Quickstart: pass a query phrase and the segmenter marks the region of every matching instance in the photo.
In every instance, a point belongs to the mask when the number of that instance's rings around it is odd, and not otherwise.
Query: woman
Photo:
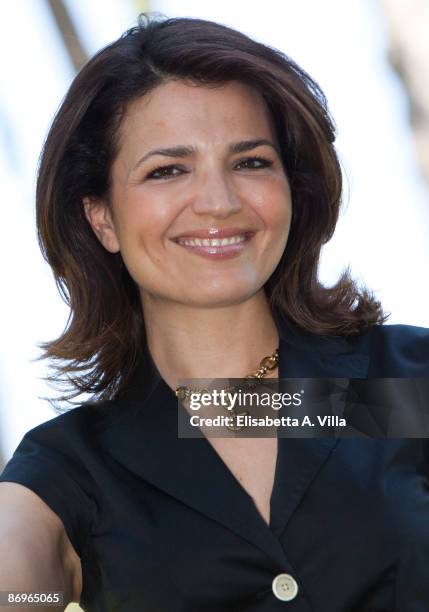
[[[45,356],[60,362],[56,370],[69,385],[64,401],[87,391],[93,399],[27,432],[1,477],[1,548],[0,591],[64,591],[64,604],[78,600],[86,611],[263,611],[284,609],[321,612],[380,611],[420,612],[429,609],[429,504],[427,446],[423,440],[234,438],[178,438],[176,391],[183,379],[236,378],[255,373],[265,357],[264,377],[429,377],[429,330],[405,325],[382,326],[387,317],[371,293],[356,286],[346,271],[334,287],[324,288],[316,277],[321,247],[332,236],[340,210],[341,174],[333,143],[333,128],[321,90],[297,65],[276,51],[222,25],[195,19],[141,20],[139,25],[96,55],[76,77],[57,114],[44,147],[37,184],[37,221],[41,248],[71,309],[70,325],[58,340],[44,344]]]

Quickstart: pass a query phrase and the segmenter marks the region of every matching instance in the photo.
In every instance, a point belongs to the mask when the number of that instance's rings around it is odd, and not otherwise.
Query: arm
[[[64,591],[64,600],[63,609],[72,601],[79,601],[82,588],[81,566],[79,557],[71,544],[61,520],[35,493],[26,487],[12,482],[0,482],[0,578],[0,591],[21,591],[28,592],[55,591]],[[26,612],[37,607],[27,605],[21,608],[14,606],[1,607],[3,612]],[[61,608],[50,606],[36,608],[41,612],[50,612]]]

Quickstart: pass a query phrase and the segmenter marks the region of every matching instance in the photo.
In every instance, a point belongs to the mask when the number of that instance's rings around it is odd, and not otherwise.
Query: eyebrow
[[[168,157],[179,158],[190,156],[196,152],[196,148],[188,145],[180,145],[168,148],[161,148],[152,150],[145,154],[136,164],[133,169],[134,170],[151,157],[156,155],[160,155]],[[278,149],[272,141],[266,139],[260,138],[261,139],[244,140],[233,143],[230,144],[228,148],[229,153],[243,153],[264,145],[270,146],[278,152]]]

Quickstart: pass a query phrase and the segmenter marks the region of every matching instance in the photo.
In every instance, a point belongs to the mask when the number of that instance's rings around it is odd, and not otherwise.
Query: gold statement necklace
[[[262,379],[266,377],[268,373],[276,368],[278,364],[278,347],[272,354],[263,358],[260,363],[259,367],[256,371],[245,376],[247,382],[241,385],[236,385],[227,387],[223,390],[227,392],[233,392],[243,388],[255,387],[260,381]],[[197,394],[210,393],[209,389],[197,389],[186,386],[178,386],[175,391],[176,395],[180,401],[185,401],[189,399],[192,394]],[[238,425],[238,416],[245,416],[249,414],[247,411],[241,413],[237,413],[234,408],[231,409],[225,408],[230,415],[229,424],[225,426],[232,431],[238,431],[244,428],[246,425]]]

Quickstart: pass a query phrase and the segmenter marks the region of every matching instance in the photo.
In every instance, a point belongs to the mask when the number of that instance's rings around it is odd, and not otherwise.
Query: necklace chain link
[[[274,370],[278,364],[278,347],[272,354],[263,358],[260,363],[259,367],[256,371],[245,376],[247,382],[243,385],[235,385],[227,387],[225,391],[229,392],[241,389],[243,386],[247,388],[256,386],[266,376],[268,372]],[[198,394],[209,393],[209,389],[197,389],[186,386],[180,386],[176,388],[175,393],[179,400],[183,401],[189,399],[193,393]],[[230,424],[226,425],[227,428],[232,431],[238,431],[244,428],[246,425],[238,425],[237,420],[237,416],[247,416],[249,413],[245,411],[241,413],[237,413],[234,409],[226,409],[230,415]]]

